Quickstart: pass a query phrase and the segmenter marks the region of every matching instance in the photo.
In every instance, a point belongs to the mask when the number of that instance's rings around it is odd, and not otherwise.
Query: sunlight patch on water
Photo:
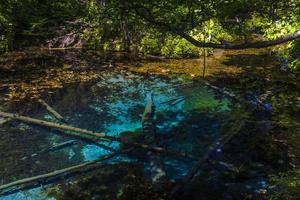
[[[139,121],[129,121],[129,119],[126,123],[126,119],[123,123],[117,123],[109,124],[105,125],[105,128],[108,135],[113,136],[119,136],[119,134],[125,131],[135,131],[137,129],[141,128],[141,122]]]
[[[84,156],[84,161],[88,161],[95,160],[100,157],[108,154],[111,153],[109,150],[107,150],[95,145],[86,145],[82,150],[83,158]]]

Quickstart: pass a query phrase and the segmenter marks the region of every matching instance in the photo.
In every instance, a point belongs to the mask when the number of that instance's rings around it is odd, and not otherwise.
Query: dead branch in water
[[[63,115],[61,115],[56,111],[48,104],[43,100],[42,99],[38,99],[38,102],[45,106],[48,112],[49,112],[56,118],[61,121],[62,121],[65,119],[61,116]]]
[[[196,163],[188,173],[183,179],[177,182],[171,191],[169,197],[170,200],[176,199],[176,198],[183,187],[189,183],[194,177],[200,169],[205,162],[209,159],[212,153],[213,152],[218,150],[219,149],[220,149],[232,139],[241,129],[244,125],[245,124],[245,120],[242,120],[239,124],[239,126],[231,128],[228,132],[228,134],[223,137],[212,144],[208,149],[208,150],[204,156],[196,162]]]
[[[106,160],[112,158],[117,155],[127,153],[132,150],[132,149],[133,148],[113,153],[106,155],[95,160],[86,162],[81,164],[66,168],[58,170],[48,173],[32,177],[19,180],[6,184],[0,186],[0,196],[3,195],[16,192],[19,191],[32,187],[39,186],[43,184],[48,184],[60,178],[62,178],[68,176],[74,176],[87,171],[90,170],[99,168],[104,163],[100,163]]]
[[[69,132],[63,132],[67,135],[69,135],[73,137],[81,138],[87,140],[97,141],[101,140],[110,141],[116,141],[131,146],[140,148],[157,153],[158,153],[175,156],[184,158],[188,158],[195,159],[195,157],[191,155],[185,153],[179,152],[169,151],[161,147],[153,147],[147,144],[144,144],[135,142],[131,142],[126,139],[109,136],[104,133],[100,133],[88,130],[75,127],[63,124],[55,123],[24,116],[22,116],[15,114],[0,111],[0,116],[5,118],[9,118],[22,121],[29,124],[33,124],[45,127],[50,128],[67,131]]]
[[[35,153],[30,155],[31,156],[26,156],[20,159],[23,160],[24,160],[38,156],[44,153],[46,153],[56,151],[64,148],[67,147],[74,145],[76,142],[76,140],[70,140],[65,142],[64,142],[54,145],[53,146],[49,148],[43,149]]]
[[[227,91],[224,89],[218,87],[209,83],[210,82],[203,82],[206,86],[218,92],[219,93],[220,93],[226,96],[231,98],[232,99],[240,101],[240,100],[234,93]]]

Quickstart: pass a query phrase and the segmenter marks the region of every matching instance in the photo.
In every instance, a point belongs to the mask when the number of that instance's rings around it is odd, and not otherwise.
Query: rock
[[[267,194],[267,190],[265,189],[259,189],[255,191],[256,193],[261,194]]]
[[[286,163],[285,162],[284,160],[278,160],[278,164],[282,165]]]
[[[117,78],[111,78],[107,81],[110,83],[115,83],[126,82],[123,76],[121,75],[117,75]]]

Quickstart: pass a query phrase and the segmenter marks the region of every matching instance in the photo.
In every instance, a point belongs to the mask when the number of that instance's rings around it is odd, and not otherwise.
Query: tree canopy
[[[300,2],[296,0],[289,0],[285,1],[277,0],[268,0],[264,1],[258,0],[201,0],[190,0],[180,1],[176,0],[152,1],[143,0],[137,1],[130,0],[126,1],[114,0],[83,0],[79,1],[73,0],[61,0],[53,1],[47,0],[43,1],[39,0],[9,0],[7,1],[1,0],[0,5],[0,29],[2,35],[8,38],[12,31],[9,31],[9,23],[15,34],[36,33],[49,37],[61,25],[67,22],[78,20],[82,22],[80,31],[82,35],[101,46],[106,42],[110,43],[109,47],[117,40],[123,40],[122,48],[129,49],[132,44],[140,42],[145,35],[165,35],[170,34],[183,38],[196,47],[204,47],[228,49],[261,48],[275,45],[292,41],[300,37],[300,27],[299,23],[300,9]],[[252,40],[253,33],[265,36],[265,40]]]

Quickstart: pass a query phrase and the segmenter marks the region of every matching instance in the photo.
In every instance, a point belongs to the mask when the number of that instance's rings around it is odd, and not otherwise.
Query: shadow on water
[[[222,63],[228,66],[243,67],[253,67],[257,68],[258,67],[262,67],[262,68],[266,67],[266,64],[272,63],[274,60],[274,58],[265,54],[256,55],[252,54],[241,54],[237,55],[233,55],[227,56],[226,60]]]

